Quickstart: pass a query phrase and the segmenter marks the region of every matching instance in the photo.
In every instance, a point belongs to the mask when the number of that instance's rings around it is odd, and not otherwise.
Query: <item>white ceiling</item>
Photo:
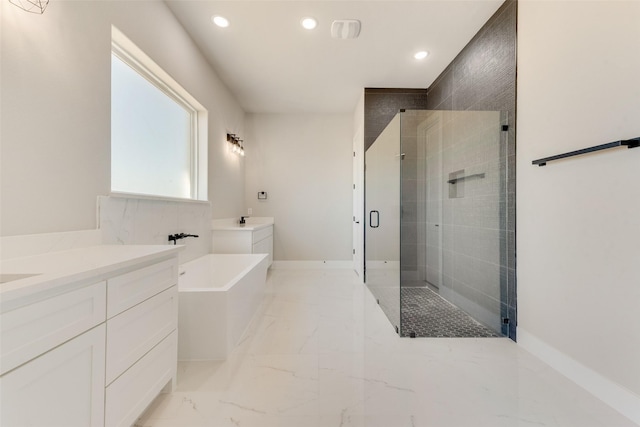
[[[504,0],[443,0],[343,1],[339,0],[307,1],[240,0],[226,1],[202,0],[164,0],[206,56],[218,75],[230,89],[247,112],[264,113],[318,112],[327,113],[352,112],[364,87],[410,88],[427,88],[502,4]],[[363,23],[359,38],[352,40],[332,39],[330,33],[331,22],[337,19],[358,19]],[[299,23],[304,16],[316,17],[320,25],[313,31],[304,30]],[[227,29],[219,28],[211,22],[211,15],[223,15],[232,23]],[[420,61],[414,59],[413,54],[420,49],[431,53],[427,59]]]

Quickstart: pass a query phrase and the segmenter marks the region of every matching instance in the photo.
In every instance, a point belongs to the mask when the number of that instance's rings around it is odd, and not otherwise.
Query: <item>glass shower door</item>
[[[400,319],[400,166],[402,156],[400,152],[400,115],[395,117],[365,153],[365,282],[397,332],[401,324]]]

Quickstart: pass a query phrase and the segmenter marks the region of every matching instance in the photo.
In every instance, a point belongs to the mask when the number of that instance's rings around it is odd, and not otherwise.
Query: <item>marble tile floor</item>
[[[371,294],[351,270],[331,270],[274,270],[269,273],[268,294],[261,309],[238,346],[226,361],[208,362],[179,362],[177,390],[157,397],[135,426],[174,427],[507,427],[524,426],[595,427],[632,427],[633,423],[525,351],[507,338],[399,338]]]

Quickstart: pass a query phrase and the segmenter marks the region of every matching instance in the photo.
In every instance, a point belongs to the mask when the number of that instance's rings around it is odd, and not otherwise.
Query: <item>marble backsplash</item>
[[[105,196],[98,196],[98,226],[101,231],[103,244],[147,244],[160,245],[169,244],[168,239],[169,234],[183,233],[199,235],[199,238],[189,238],[178,240],[178,244],[186,246],[185,250],[180,253],[180,263],[185,262],[209,253],[211,246],[211,203],[203,202],[177,201]]]

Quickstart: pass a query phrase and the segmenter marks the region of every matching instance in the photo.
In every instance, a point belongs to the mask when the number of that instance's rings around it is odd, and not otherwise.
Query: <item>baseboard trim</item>
[[[332,261],[328,260],[324,261],[280,261],[274,260],[271,267],[273,269],[353,269],[353,261]]]
[[[640,396],[612,381],[551,346],[522,328],[518,326],[517,333],[517,344],[534,355],[608,405],[640,426]]]

